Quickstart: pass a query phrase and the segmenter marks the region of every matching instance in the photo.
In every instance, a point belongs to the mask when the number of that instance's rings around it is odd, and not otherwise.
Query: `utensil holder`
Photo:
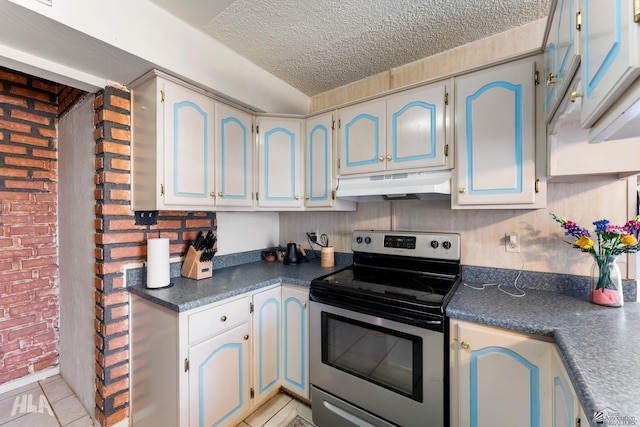
[[[212,260],[200,262],[200,257],[205,250],[196,251],[194,247],[190,246],[182,266],[181,271],[181,276],[198,280],[212,277]]]

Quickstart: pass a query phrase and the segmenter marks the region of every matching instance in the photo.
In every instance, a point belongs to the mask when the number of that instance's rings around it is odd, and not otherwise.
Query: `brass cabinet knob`
[[[572,91],[570,94],[570,102],[575,103],[578,98],[584,97],[584,93],[579,93],[575,91]]]
[[[305,200],[309,200],[310,199],[309,195],[306,195],[305,198]]]
[[[209,193],[210,197],[215,197],[215,191],[214,193],[213,191]]]
[[[220,322],[225,322],[227,320],[227,316],[225,315],[223,315],[220,320],[222,321]]]
[[[461,343],[461,347],[466,350],[470,348],[470,344],[467,342],[466,341],[462,341]]]
[[[547,77],[547,86],[550,86],[556,83],[557,81],[557,75],[554,75],[550,72]]]
[[[303,309],[304,307],[306,310],[307,304],[306,302],[302,302]]]
[[[466,188],[463,187],[459,187],[458,190],[459,193],[462,194],[466,193]]]
[[[299,195],[295,195],[294,199],[295,197],[295,200],[300,200],[300,196]]]
[[[247,334],[246,333],[243,337],[244,340],[248,340],[249,339],[249,335]]]
[[[392,161],[392,157],[391,155],[387,155],[386,157],[387,161]]]
[[[384,161],[384,157],[383,156],[379,156],[378,160],[380,161],[378,162],[383,162]]]
[[[220,197],[224,196],[223,195],[223,192],[219,192],[218,195]]]

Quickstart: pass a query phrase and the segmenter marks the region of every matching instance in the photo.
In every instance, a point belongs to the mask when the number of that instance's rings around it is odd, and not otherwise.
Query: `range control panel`
[[[445,233],[402,231],[364,230],[357,230],[352,233],[352,251],[357,252],[363,252],[379,254],[410,256],[416,257],[460,261],[460,235],[456,233]]]

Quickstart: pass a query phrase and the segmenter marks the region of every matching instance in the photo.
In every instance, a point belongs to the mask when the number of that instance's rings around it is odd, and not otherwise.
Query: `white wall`
[[[89,414],[93,414],[95,393],[94,315],[94,246],[94,208],[95,204],[93,179],[95,174],[94,161],[95,142],[93,138],[93,96],[89,95],[60,120],[58,128],[58,192],[59,249],[60,335],[60,366],[61,374],[78,397]]]
[[[217,255],[223,255],[259,249],[276,246],[279,244],[279,218],[277,212],[218,212],[216,215],[218,227],[217,226],[218,250]]]
[[[532,271],[589,275],[592,262],[591,257],[564,243],[566,239],[560,226],[551,219],[550,212],[573,220],[593,232],[593,221],[605,218],[616,224],[622,225],[635,215],[635,197],[628,202],[628,192],[627,179],[586,179],[580,182],[548,184],[548,205],[546,209],[530,210],[473,210],[451,211],[449,200],[433,201],[406,201],[367,203],[359,203],[357,212],[339,213],[280,213],[280,235],[303,240],[305,232],[315,228],[327,234],[336,251],[350,252],[350,234],[355,229],[375,229],[445,231],[460,233],[462,238],[462,263],[468,265],[515,269],[523,268]],[[504,235],[510,232],[520,233],[521,239],[521,253],[505,253]],[[626,256],[621,256],[618,261],[622,272],[626,272]],[[631,277],[635,277],[635,269],[631,269]]]

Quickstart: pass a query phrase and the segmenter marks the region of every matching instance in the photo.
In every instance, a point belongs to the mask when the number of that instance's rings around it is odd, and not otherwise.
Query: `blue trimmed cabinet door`
[[[280,364],[282,343],[281,332],[281,295],[280,286],[254,294],[253,299],[254,308],[253,317],[253,379],[254,397],[253,404],[256,408],[277,393],[281,385]]]
[[[384,171],[386,155],[385,151],[386,127],[386,99],[380,99],[362,103],[339,110],[339,133],[340,137],[339,166],[339,175],[368,174]]]
[[[491,427],[500,426],[545,427],[550,426],[550,359],[552,347],[550,343],[533,339],[523,335],[466,322],[452,322],[452,326],[456,328],[454,343],[456,357],[455,364],[458,378],[451,388],[458,391],[458,412],[451,418],[459,420],[457,425],[467,427]]]
[[[282,327],[283,333],[282,385],[284,389],[305,399],[309,400],[309,345],[308,341],[309,331],[309,310],[308,306],[309,296],[308,288],[288,285],[283,285],[281,289],[282,293],[283,317]]]
[[[456,102],[455,106],[456,150],[455,186],[452,192],[452,208],[506,207],[513,208],[531,208],[536,201],[536,183],[535,152],[536,133],[535,114],[535,60],[527,59],[481,70],[455,79]]]
[[[332,113],[328,113],[306,119],[305,142],[305,207],[332,207],[335,202],[335,170],[333,138],[334,130],[334,119]]]
[[[249,323],[246,323],[189,348],[189,404],[190,408],[189,427],[213,427],[234,426],[238,424],[251,408],[250,387]]]
[[[580,417],[579,412],[579,403],[576,395],[558,352],[554,349],[552,353],[551,360],[552,388],[552,420],[551,427],[576,427],[576,419]],[[588,421],[585,419],[585,426]]]
[[[581,123],[584,128],[591,127],[611,105],[640,75],[640,23],[634,21],[634,1],[624,0],[599,1],[594,0],[582,0],[582,24],[580,46],[584,87],[584,97],[582,101]]]
[[[447,167],[449,156],[445,132],[448,112],[448,92],[446,83],[439,83],[387,96],[387,129],[385,158],[386,170],[434,169]]]
[[[242,207],[253,208],[253,152],[254,148],[253,131],[253,116],[221,103],[216,103],[215,121],[216,149],[216,188],[215,192],[216,206]]]
[[[174,208],[207,207],[212,210],[215,200],[213,196],[215,175],[214,170],[214,125],[215,103],[213,99],[172,82],[164,80],[164,101],[161,101],[164,108],[164,204]]]
[[[545,96],[544,101],[545,119],[547,123],[551,120],[580,63],[579,40],[579,31],[576,24],[579,9],[578,0],[557,0],[556,6],[551,17],[551,23],[548,28],[545,51],[545,68],[543,81]]]
[[[259,117],[257,121],[258,129],[258,175],[257,180],[258,184],[257,207],[272,210],[302,210],[304,201],[302,182],[302,148],[301,137],[302,121],[298,119],[274,118]]]

